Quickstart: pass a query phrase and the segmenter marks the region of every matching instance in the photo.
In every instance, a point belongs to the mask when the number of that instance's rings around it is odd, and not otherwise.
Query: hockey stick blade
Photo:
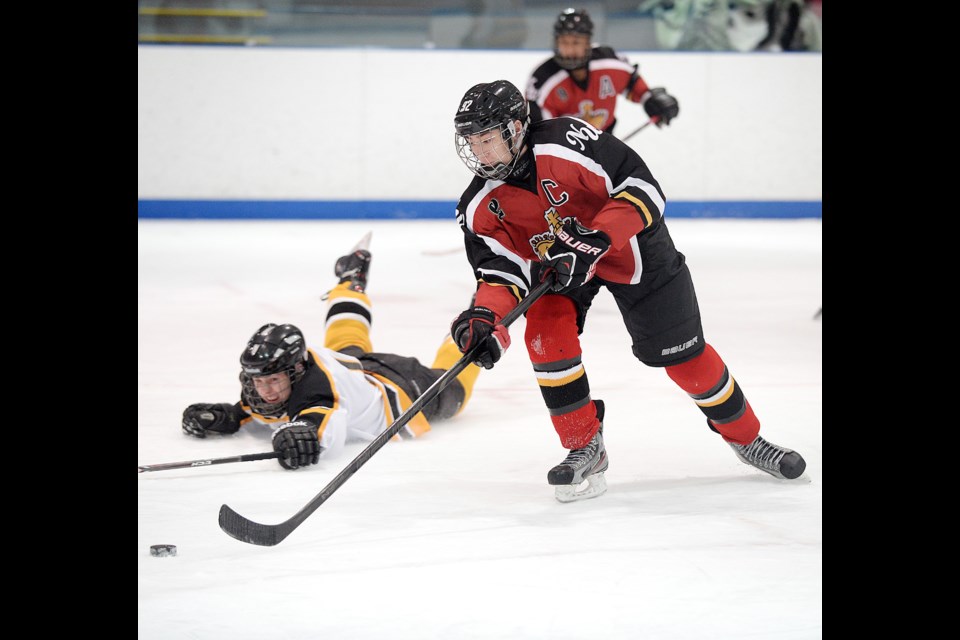
[[[466,353],[399,416],[388,429],[381,433],[348,464],[326,487],[290,518],[278,524],[262,524],[246,518],[225,504],[221,506],[218,521],[221,529],[230,536],[242,542],[260,546],[275,546],[282,541],[311,515],[380,449],[447,386],[475,359],[479,344]],[[536,286],[502,321],[503,326],[509,326],[527,310],[534,302],[551,289],[553,282],[549,279]]]
[[[262,546],[275,546],[289,535],[300,523],[295,517],[278,525],[266,525],[252,521],[239,514],[230,507],[225,504],[221,506],[218,522],[222,530],[235,539],[251,544]]]
[[[222,464],[270,459],[275,459],[280,457],[280,453],[273,451],[271,452],[239,455],[231,457],[195,460],[180,462],[164,463],[138,466],[138,473],[150,472],[176,469],[202,467]]]

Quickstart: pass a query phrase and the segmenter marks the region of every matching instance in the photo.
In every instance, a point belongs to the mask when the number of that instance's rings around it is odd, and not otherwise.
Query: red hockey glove
[[[475,363],[480,365],[487,369],[491,369],[510,345],[510,338],[507,328],[501,324],[497,324],[495,314],[485,307],[477,306],[462,312],[453,322],[451,326],[451,335],[463,354],[467,353],[476,345],[481,345],[476,353]]]

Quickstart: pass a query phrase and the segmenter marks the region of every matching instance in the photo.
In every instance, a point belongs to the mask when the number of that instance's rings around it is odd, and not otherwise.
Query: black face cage
[[[579,58],[569,58],[561,57],[558,48],[553,51],[555,52],[554,60],[560,67],[568,71],[584,68],[587,66],[593,52],[589,49],[587,55]]]
[[[518,160],[530,119],[526,118],[519,132],[516,127],[515,121],[504,122],[477,133],[472,133],[468,136],[480,136],[493,129],[498,128],[502,138],[506,143],[511,157],[494,165],[486,165],[481,162],[474,153],[466,136],[455,131],[455,144],[458,155],[467,167],[475,174],[485,179],[498,180],[505,180],[513,170]]]
[[[286,413],[289,402],[289,396],[285,402],[271,404],[265,401],[258,392],[252,377],[241,370],[239,377],[242,386],[243,398],[249,405],[252,411],[267,418],[279,418]],[[291,367],[281,372],[287,374],[289,379],[291,388],[302,378],[305,372],[305,368]]]

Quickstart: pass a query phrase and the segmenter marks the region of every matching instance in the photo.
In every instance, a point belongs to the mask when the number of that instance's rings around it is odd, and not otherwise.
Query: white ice
[[[607,494],[593,500],[560,505],[545,475],[565,454],[549,421],[522,344],[523,319],[511,331],[515,344],[493,371],[484,371],[465,413],[416,441],[389,443],[281,544],[262,548],[229,538],[217,525],[222,503],[261,523],[278,523],[296,513],[364,448],[358,442],[343,455],[302,471],[285,471],[273,460],[138,474],[138,637],[142,639],[355,639],[359,640],[817,638],[822,636],[822,319],[813,319],[822,303],[821,221],[673,220],[669,226],[695,277],[707,341],[720,352],[760,418],[765,438],[803,453],[809,468],[801,481],[780,481],[742,464],[662,370],[644,367],[632,356],[628,337],[610,297],[603,291],[591,311],[583,337],[584,357],[594,397],[606,401],[605,439],[610,459]],[[325,310],[319,296],[334,284],[333,262],[370,229],[373,234],[369,291],[374,304],[374,348],[418,357],[428,363],[453,317],[469,302],[473,284],[456,223],[451,221],[348,221],[272,222],[138,221],[138,465],[270,451],[269,436],[259,431],[199,440],[180,433],[181,410],[192,402],[232,402],[239,398],[238,359],[247,338],[264,322],[294,322],[313,343],[321,344]],[[178,546],[177,557],[151,557],[149,547],[163,542]]]

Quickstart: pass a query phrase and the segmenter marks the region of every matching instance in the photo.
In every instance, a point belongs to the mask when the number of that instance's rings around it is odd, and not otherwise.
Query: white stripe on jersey
[[[478,269],[482,275],[489,275],[498,277],[508,281],[514,284],[522,291],[524,296],[528,293],[529,288],[528,283],[531,277],[529,263],[524,262],[523,267],[523,274],[526,281],[521,280],[509,273],[496,270]],[[481,236],[486,241],[491,239]]]
[[[592,60],[588,63],[590,71],[613,70],[618,70],[623,71],[629,74],[633,74],[634,66],[618,58],[601,58],[603,59]]]
[[[494,189],[505,183],[501,181],[487,180],[484,185],[467,205],[465,214],[467,228],[483,241],[494,254],[508,259],[518,267],[523,275],[525,281],[521,281],[511,274],[500,271],[480,269],[480,272],[500,277],[514,284],[525,292],[529,289],[528,284],[531,277],[529,262],[507,249],[500,243],[494,239],[476,232],[473,224],[477,208],[482,200]]]
[[[552,144],[538,144],[534,146],[534,156],[551,156],[561,158],[582,166],[588,171],[604,179],[608,194],[612,196],[632,186],[644,191],[663,216],[665,202],[654,185],[639,178],[630,176],[619,185],[613,186],[610,177],[598,162],[562,145]]]
[[[542,87],[536,101],[541,108],[543,112],[544,119],[549,119],[553,117],[553,114],[543,107],[544,102],[551,94],[556,86],[569,77],[569,73],[565,70],[561,70],[546,79]]]
[[[601,164],[594,160],[585,156],[579,152],[559,144],[548,143],[546,144],[535,144],[533,151],[536,157],[545,156],[558,157],[581,166],[588,171],[596,175],[604,180],[608,194],[612,193],[612,182],[610,177],[603,168]],[[575,118],[570,118],[582,122],[584,122]]]
[[[561,69],[546,79],[540,89],[536,101],[543,112],[544,119],[549,119],[555,116],[551,112],[543,107],[544,103],[553,91],[555,87],[567,79],[570,75],[568,71]],[[597,60],[591,60],[588,64],[590,72],[609,70],[619,70],[632,75],[634,69],[632,65],[622,60],[615,58],[604,58]]]
[[[632,236],[630,239],[629,244],[634,259],[635,269],[630,281],[630,284],[638,284],[640,280],[643,271],[641,254],[640,253],[638,241],[636,236]]]
[[[644,191],[663,216],[665,208],[665,202],[655,187],[651,184],[641,179],[634,177],[628,177],[624,182],[614,188],[610,195],[617,193],[631,186],[636,187]]]
[[[490,180],[486,180],[483,186],[474,197],[467,205],[465,213],[466,225],[469,230],[475,233],[474,222],[476,210],[480,203],[491,191],[504,184],[504,181]]]

